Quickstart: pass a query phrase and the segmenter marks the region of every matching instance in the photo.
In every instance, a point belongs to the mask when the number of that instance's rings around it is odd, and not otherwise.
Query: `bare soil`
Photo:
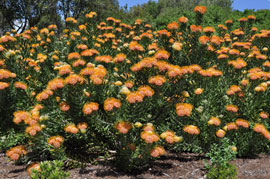
[[[148,169],[143,171],[137,171],[136,174],[128,174],[118,171],[111,166],[103,165],[88,165],[83,169],[78,168],[70,170],[70,179],[76,179],[103,178],[110,179],[154,179],[159,178],[163,179],[167,178],[190,179],[202,179],[206,178],[205,174],[204,165],[203,161],[204,157],[197,154],[186,153],[182,153],[178,155],[169,153],[165,156],[161,158],[154,162],[152,166]],[[269,168],[270,164],[270,156],[261,154],[253,158],[239,158],[232,162],[237,165],[238,171],[238,179],[270,179],[270,172]],[[4,155],[5,154],[0,154],[0,179],[27,179],[29,178],[26,171],[26,166],[22,165],[20,166],[16,166],[10,162],[8,160]]]

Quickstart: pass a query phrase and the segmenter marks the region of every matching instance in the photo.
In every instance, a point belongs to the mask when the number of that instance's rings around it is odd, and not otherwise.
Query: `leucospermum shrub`
[[[24,141],[19,144],[20,151],[14,153],[16,146],[7,151],[7,156],[14,160],[38,161],[76,156],[93,157],[107,155],[107,151],[116,150],[115,159],[116,165],[127,171],[147,166],[151,160],[165,154],[168,151],[182,151],[207,152],[210,146],[225,137],[235,143],[239,155],[246,155],[266,151],[269,147],[269,88],[270,82],[269,63],[270,30],[258,30],[252,27],[255,17],[241,18],[239,29],[231,29],[232,21],[227,21],[214,27],[202,27],[203,16],[206,12],[206,7],[200,6],[194,8],[196,24],[190,24],[187,17],[180,17],[177,22],[169,23],[167,29],[154,31],[149,24],[145,24],[139,19],[132,25],[127,25],[112,17],[107,18],[105,22],[97,22],[96,18],[97,14],[93,12],[86,14],[84,23],[80,24],[73,18],[67,18],[67,27],[59,38],[55,34],[56,26],[51,24],[48,28],[38,29],[33,27],[21,34],[6,34],[0,38],[0,73],[1,121],[25,136]]]

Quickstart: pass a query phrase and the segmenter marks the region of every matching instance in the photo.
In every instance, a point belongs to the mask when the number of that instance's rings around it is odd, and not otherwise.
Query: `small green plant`
[[[225,138],[221,141],[220,145],[216,144],[213,144],[210,149],[210,151],[205,155],[210,158],[210,164],[206,162],[205,161],[205,166],[208,171],[207,176],[208,179],[221,179],[225,178],[229,179],[233,179],[237,178],[237,169],[235,165],[229,163],[236,157],[237,148],[233,145],[231,145],[229,139]]]
[[[32,170],[31,168],[29,169],[31,178],[34,179],[64,179],[68,177],[69,177],[69,173],[64,171],[63,168],[62,170],[64,164],[63,161],[53,160],[55,161],[49,161],[41,162],[40,167],[34,167]]]

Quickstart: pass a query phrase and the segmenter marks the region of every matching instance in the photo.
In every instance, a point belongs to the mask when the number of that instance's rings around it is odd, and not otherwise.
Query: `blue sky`
[[[234,0],[233,7],[233,9],[237,10],[241,10],[241,11],[245,9],[256,9],[254,10],[263,9],[270,9],[270,0]],[[135,5],[145,3],[149,1],[147,0],[119,0],[120,7],[121,6],[125,6],[123,5],[128,4],[128,7],[134,6]],[[154,0],[156,1],[158,0]]]

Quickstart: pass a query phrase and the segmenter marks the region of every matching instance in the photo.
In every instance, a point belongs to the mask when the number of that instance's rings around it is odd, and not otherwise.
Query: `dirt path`
[[[178,156],[174,154],[170,154],[154,162],[153,166],[146,171],[142,171],[142,172],[135,175],[128,175],[124,173],[119,172],[108,166],[98,165],[90,165],[83,169],[74,169],[70,171],[70,178],[75,179],[103,178],[110,179],[145,179],[143,178],[151,179],[162,178],[195,179],[205,179],[205,172],[203,169],[203,157],[195,154],[190,154],[184,153]],[[238,159],[233,162],[238,168],[238,179],[270,179],[270,172],[269,168],[270,164],[270,156],[266,155],[260,155],[255,158],[242,159]],[[4,156],[4,154],[0,154],[0,179],[8,179],[12,178],[17,179],[28,179],[27,173],[25,170],[25,166],[16,166],[9,162]]]

